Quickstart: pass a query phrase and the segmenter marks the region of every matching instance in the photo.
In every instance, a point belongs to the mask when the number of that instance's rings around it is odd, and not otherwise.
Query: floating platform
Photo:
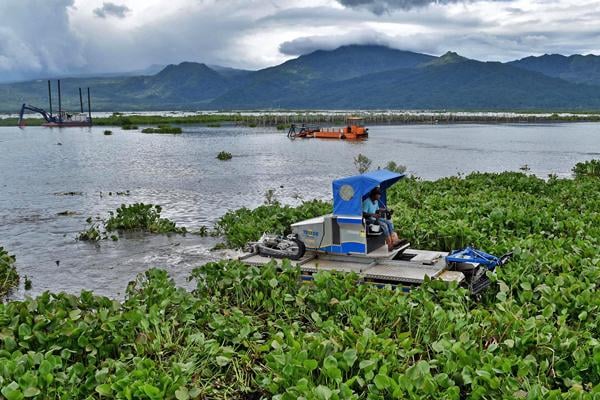
[[[462,272],[447,270],[445,258],[449,253],[406,248],[388,252],[386,248],[381,248],[371,253],[367,256],[361,255],[350,255],[344,256],[313,252],[307,253],[302,259],[290,262],[295,266],[299,266],[304,279],[311,279],[312,275],[320,271],[332,271],[344,273],[356,273],[363,281],[382,285],[403,286],[413,286],[422,284],[426,279],[438,279],[449,282],[461,282],[466,278]],[[249,253],[242,256],[238,259],[252,266],[262,266],[274,261],[281,265],[282,260],[263,256],[255,253]]]

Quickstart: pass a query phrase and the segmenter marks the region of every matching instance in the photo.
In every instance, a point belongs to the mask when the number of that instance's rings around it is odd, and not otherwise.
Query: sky
[[[106,73],[141,70],[150,66],[191,61],[248,69],[261,69],[318,49],[330,49],[349,44],[376,44],[435,55],[455,51],[466,57],[482,60],[506,61],[544,53],[575,54],[600,54],[600,1],[570,0],[252,0],[0,0],[0,81],[5,81],[96,73]]]

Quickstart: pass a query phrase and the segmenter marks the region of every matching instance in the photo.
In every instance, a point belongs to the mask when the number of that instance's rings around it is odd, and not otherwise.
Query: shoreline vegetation
[[[197,124],[204,124],[208,127],[220,127],[226,124],[253,127],[276,127],[280,130],[286,129],[291,123],[302,124],[330,124],[339,125],[344,124],[347,116],[361,116],[367,125],[408,124],[439,124],[484,123],[494,124],[507,123],[542,123],[565,122],[600,122],[600,113],[505,113],[435,112],[417,113],[367,112],[362,111],[349,113],[289,112],[221,113],[187,115],[151,115],[130,113],[114,113],[110,116],[94,117],[94,126],[120,126],[124,129],[131,129],[140,125]],[[0,126],[17,126],[17,117],[0,118]],[[25,126],[41,126],[44,121],[40,118],[29,118],[25,120]]]

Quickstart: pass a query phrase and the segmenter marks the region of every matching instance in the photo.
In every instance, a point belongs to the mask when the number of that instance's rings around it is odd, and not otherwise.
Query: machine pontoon
[[[353,272],[358,274],[364,282],[401,287],[406,290],[429,279],[437,279],[449,282],[454,281],[469,288],[473,294],[478,294],[491,284],[487,274],[508,261],[511,254],[497,257],[469,247],[457,251],[449,252],[412,249],[407,242],[389,251],[383,233],[374,223],[363,217],[362,203],[377,186],[381,193],[380,203],[385,207],[387,203],[386,190],[405,176],[386,170],[378,171],[340,179],[333,181],[333,213],[291,224],[291,234],[285,237],[265,234],[260,240],[249,244],[249,252],[239,259],[251,265],[263,265],[275,259],[288,258],[301,269],[304,279],[312,279],[312,275],[319,271]]]

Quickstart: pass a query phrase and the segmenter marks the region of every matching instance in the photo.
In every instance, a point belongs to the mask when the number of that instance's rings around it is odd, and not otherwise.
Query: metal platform
[[[401,253],[398,251],[388,252],[388,257],[384,258],[381,253],[375,257],[351,255],[345,256],[338,256],[312,252],[308,253],[300,260],[291,262],[293,266],[298,266],[304,275],[312,275],[320,271],[335,271],[343,273],[355,273],[365,281],[386,284],[402,284],[417,285],[428,279],[440,279],[446,281],[453,281],[460,282],[465,278],[461,272],[447,271],[445,259],[447,253],[412,249],[408,248]],[[281,265],[282,260],[266,257],[256,254],[246,254],[241,256],[240,260],[250,265],[261,266],[273,261]]]

